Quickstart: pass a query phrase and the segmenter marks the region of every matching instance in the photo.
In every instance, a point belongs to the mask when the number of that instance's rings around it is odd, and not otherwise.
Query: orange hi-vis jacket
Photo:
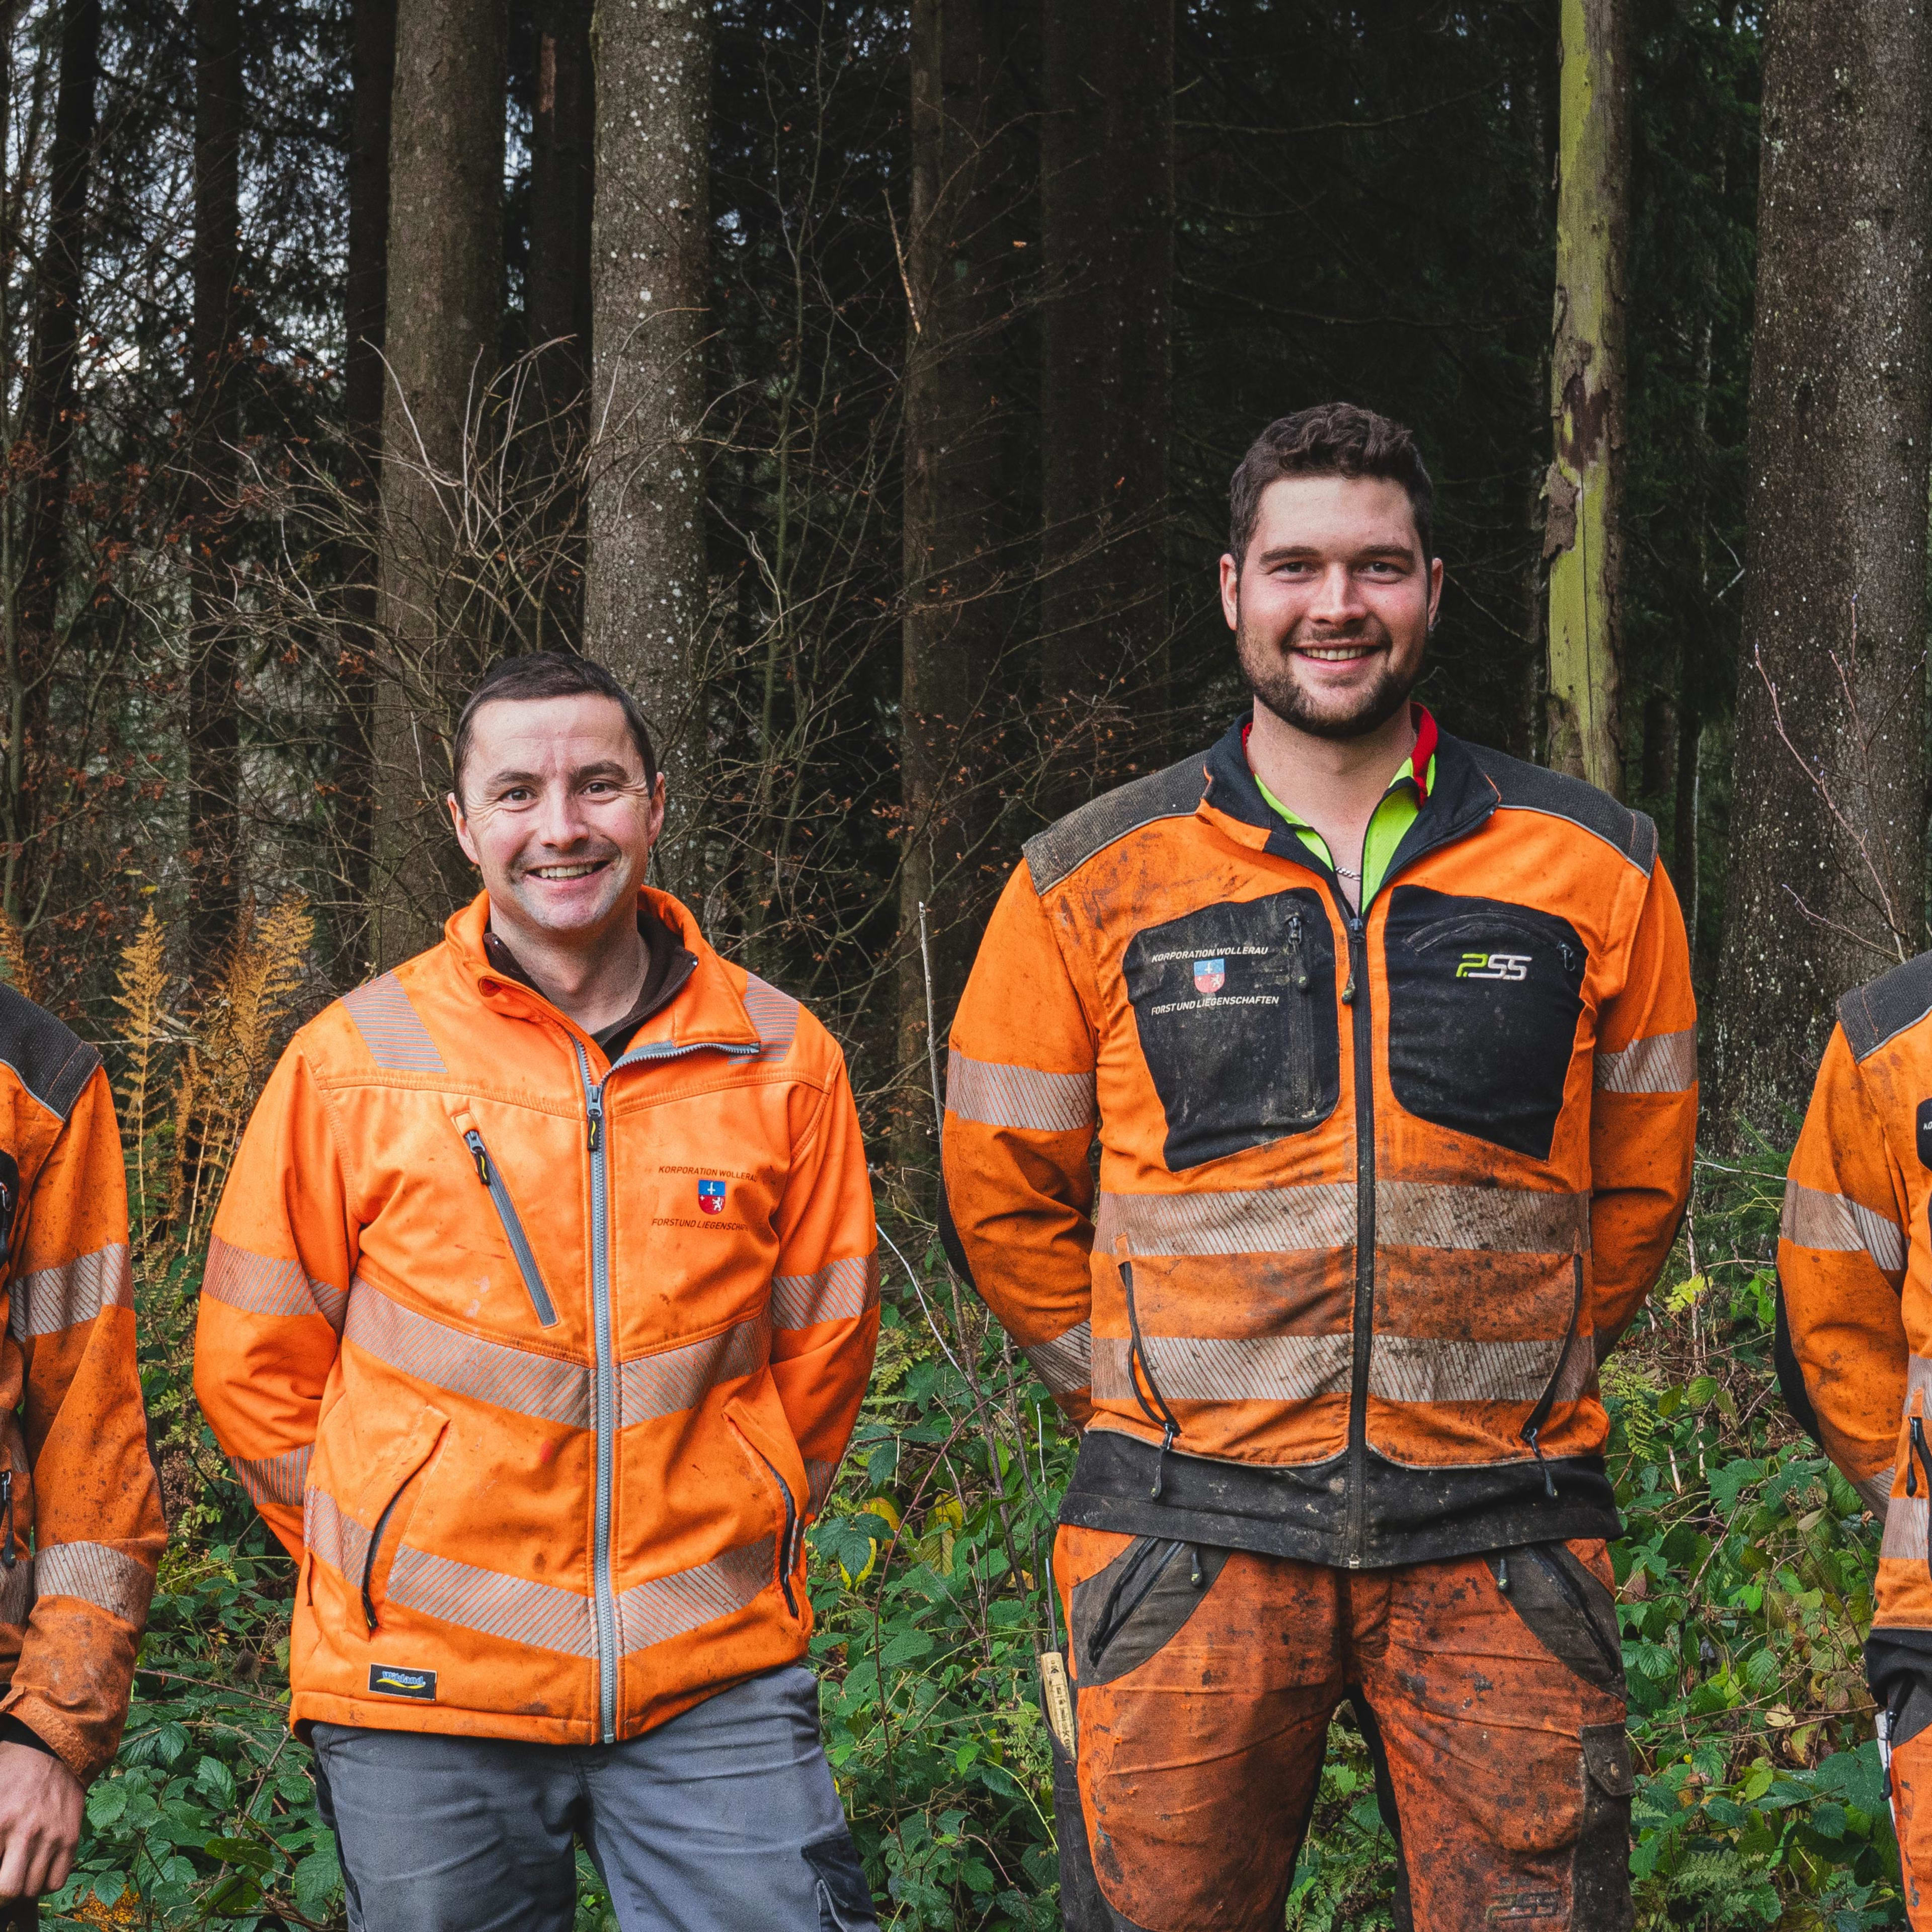
[[[1688,1198],[1696,1112],[1695,1017],[1684,932],[1649,823],[1588,786],[1443,736],[1426,797],[1362,916],[1350,910],[1328,868],[1261,798],[1236,724],[1210,751],[1100,798],[1031,840],[992,917],[952,1029],[944,1167],[955,1256],[1085,1435],[1062,1522],[1354,1567],[1382,1567],[1547,1539],[1617,1534],[1595,1372],[1658,1274]],[[1088,1159],[1098,1131],[1097,1201]]]
[[[111,1094],[98,1055],[50,1015],[0,985],[0,1718],[16,1720],[50,1746],[84,1783],[112,1760],[127,1716],[137,1642],[145,1625],[165,1536],[137,1368],[124,1171]]]
[[[877,1343],[878,1281],[870,1191],[856,1113],[838,1047],[794,1000],[717,956],[675,900],[647,891],[648,905],[695,957],[694,969],[615,1062],[539,994],[494,971],[484,952],[487,896],[452,917],[442,944],[339,1000],[296,1035],[251,1120],[220,1207],[201,1298],[196,1382],[202,1408],[269,1525],[301,1562],[290,1655],[293,1720],[576,1744],[632,1738],[731,1684],[801,1656],[812,1623],[803,1582],[803,1527],[824,1500],[855,1420]]]

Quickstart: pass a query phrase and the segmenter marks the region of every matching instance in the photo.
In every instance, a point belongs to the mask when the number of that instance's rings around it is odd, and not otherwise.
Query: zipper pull
[[[1157,1460],[1156,1476],[1150,1493],[1151,1500],[1161,1501],[1164,1490],[1165,1462],[1176,1433],[1175,1426],[1171,1419],[1165,1424],[1162,1444]]]
[[[586,1090],[586,1104],[589,1123],[587,1145],[589,1151],[596,1152],[601,1145],[604,1112],[602,1087],[590,1086]]]
[[[488,1188],[491,1180],[486,1150],[478,1131],[472,1128],[465,1132],[464,1138],[472,1156],[479,1181]]]
[[[1288,950],[1291,957],[1294,984],[1298,991],[1305,994],[1310,990],[1311,982],[1303,949],[1303,929],[1301,917],[1298,912],[1289,916],[1287,934]]]
[[[1200,1546],[1191,1546],[1192,1565],[1190,1579],[1191,1586],[1198,1590],[1202,1587],[1205,1578],[1202,1563]]]
[[[0,1472],[0,1522],[4,1522],[4,1532],[0,1532],[0,1569],[13,1570],[16,1562],[13,1496],[14,1472],[10,1470]]]
[[[1496,1552],[1496,1588],[1507,1597],[1509,1594],[1509,1556],[1508,1551],[1499,1550]]]
[[[1540,1445],[1540,1426],[1526,1432],[1525,1438],[1532,1449],[1542,1477],[1546,1495],[1552,1501],[1557,1498],[1557,1491]]]
[[[1353,1006],[1356,994],[1355,982],[1352,964],[1350,975],[1340,994],[1342,1003],[1346,1005]]]

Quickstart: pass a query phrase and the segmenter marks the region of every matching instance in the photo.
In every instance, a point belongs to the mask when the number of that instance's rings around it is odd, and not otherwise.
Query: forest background
[[[1874,1538],[1855,1498],[1784,1418],[1766,1368],[1781,1168],[1838,994],[1927,945],[1926,532],[1932,396],[1932,22],[1920,0],[0,0],[0,947],[8,975],[104,1048],[129,1148],[146,1385],[173,1536],[122,1761],[92,1791],[82,1869],[49,1913],[88,1924],[340,1924],[340,1874],[282,1714],[290,1577],[193,1410],[186,1355],[208,1224],[233,1137],[287,1031],[338,993],[420,947],[472,886],[440,819],[449,728],[477,670],[506,650],[584,648],[639,691],[662,741],[674,815],[658,863],[719,947],[811,1003],[844,1043],[867,1121],[889,1258],[880,1372],[812,1558],[830,1746],[868,1869],[892,1928],[1054,1924],[1052,1796],[1032,1659],[1049,1636],[1041,1557],[1071,1451],[1041,1388],[947,1272],[932,1238],[935,1051],[988,906],[1027,835],[1076,802],[1208,741],[1244,699],[1212,592],[1232,465],[1272,417],[1340,396],[1412,424],[1436,477],[1448,591],[1420,692],[1449,730],[1589,777],[1654,816],[1693,932],[1702,1024],[1706,1148],[1691,1219],[1647,1318],[1604,1378],[1630,1536],[1617,1556],[1641,1774],[1634,1865],[1645,1924],[1902,1923],[1857,1648],[1870,1614]],[[1353,1732],[1340,1721],[1289,1922],[1384,1924],[1392,1870]],[[611,1922],[586,1863],[580,1922]]]

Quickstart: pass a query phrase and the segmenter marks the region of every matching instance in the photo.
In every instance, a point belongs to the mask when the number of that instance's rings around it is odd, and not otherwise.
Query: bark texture
[[[75,363],[84,290],[87,203],[96,121],[102,21],[100,0],[68,0],[62,14],[46,237],[36,276],[31,352],[21,411],[21,446],[16,466],[26,474],[26,542],[14,624],[8,638],[8,816],[4,902],[10,916],[31,926],[48,873],[37,844],[44,828],[40,793],[47,761],[50,686],[56,668],[58,602],[64,576],[66,526],[76,402]]]
[[[703,741],[703,641],[708,603],[705,542],[704,344],[709,332],[709,146],[712,43],[710,0],[624,0],[598,11],[592,27],[596,81],[592,288],[592,417],[595,436],[589,488],[584,648],[634,692],[650,722],[669,788],[669,815],[656,864],[668,889],[695,897],[699,876],[695,785]]]
[[[1044,0],[1040,219],[1046,296],[1042,343],[1042,665],[1048,727],[1064,740],[1048,809],[1070,807],[1118,778],[1128,756],[1158,740],[1168,622],[1166,542],[1174,197],[1173,111],[1174,0]]]
[[[188,926],[190,958],[197,970],[208,970],[232,936],[240,903],[242,841],[236,638],[225,611],[230,600],[229,522],[236,486],[239,403],[236,345],[239,213],[239,154],[244,109],[238,0],[197,0],[195,14],[195,229],[192,264],[194,299],[190,344],[194,428],[188,521],[191,553],[187,764],[188,816],[187,857],[190,886]]]
[[[1620,796],[1624,790],[1621,718],[1621,519],[1626,418],[1626,269],[1628,250],[1630,109],[1627,0],[1561,0],[1556,279],[1551,372],[1554,454],[1546,480],[1545,557],[1549,560],[1548,764]]]
[[[1706,1054],[1714,1125],[1727,1138],[1746,1120],[1782,1136],[1804,1104],[1840,994],[1924,947],[1924,651],[1928,432],[1932,432],[1932,185],[1927,115],[1932,94],[1932,32],[1925,0],[1780,0],[1767,14],[1759,213],[1759,268],[1750,400],[1748,530],[1724,934]]]
[[[905,394],[901,770],[904,844],[900,891],[899,1064],[920,1073],[896,1114],[897,1152],[908,1172],[936,1168],[929,1096],[926,991],[920,943],[920,906],[926,906],[934,1015],[942,1034],[964,984],[985,910],[984,850],[995,802],[984,782],[998,719],[993,693],[1012,610],[1002,588],[1000,322],[1012,296],[1011,214],[1016,186],[1003,69],[1009,25],[1000,0],[915,0],[912,14],[912,167],[905,256],[910,303]]]
[[[502,292],[502,206],[507,25],[503,0],[398,0],[392,128],[386,349],[389,371],[382,413],[381,610],[394,674],[381,680],[376,708],[377,796],[374,952],[385,968],[434,942],[452,900],[469,883],[445,818],[448,736],[489,640],[454,634],[448,616],[457,595],[446,579],[454,552],[472,410],[495,370]]]

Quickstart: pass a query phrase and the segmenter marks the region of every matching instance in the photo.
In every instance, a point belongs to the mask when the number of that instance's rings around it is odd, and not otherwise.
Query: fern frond
[[[28,957],[23,935],[13,918],[0,907],[0,974],[26,998],[38,1000],[39,995],[38,981]]]

